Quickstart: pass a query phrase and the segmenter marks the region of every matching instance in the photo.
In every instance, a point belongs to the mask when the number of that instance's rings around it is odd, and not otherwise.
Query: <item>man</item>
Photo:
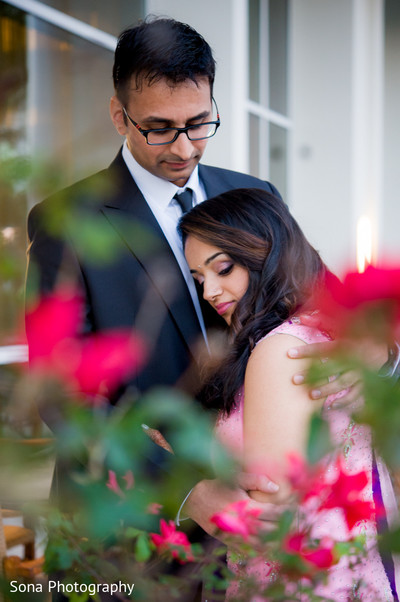
[[[208,141],[217,131],[219,124],[218,110],[213,95],[215,64],[209,44],[190,26],[170,19],[148,20],[121,34],[116,50],[113,73],[115,92],[110,104],[110,116],[119,134],[125,137],[124,145],[109,168],[53,196],[33,208],[28,219],[29,249],[28,289],[38,288],[41,294],[48,293],[67,279],[79,287],[85,301],[85,332],[97,332],[123,327],[142,331],[150,347],[150,354],[145,368],[109,399],[112,405],[128,393],[141,394],[154,385],[176,385],[196,358],[196,346],[199,338],[205,337],[211,318],[202,311],[193,280],[186,265],[176,228],[184,204],[178,196],[189,188],[193,204],[234,188],[255,187],[279,194],[272,184],[244,174],[202,165],[200,161]],[[246,489],[275,490],[267,478],[243,475],[240,488],[234,490],[221,486],[217,480],[203,481],[195,486],[186,504],[185,511],[210,533],[209,517],[233,500],[248,498]],[[60,237],[50,233],[45,218],[53,207],[70,210],[99,225],[113,241],[113,255],[101,264],[93,260],[79,243],[79,222],[64,222]],[[44,417],[57,431],[57,419],[49,409]],[[251,502],[273,516],[271,506]]]

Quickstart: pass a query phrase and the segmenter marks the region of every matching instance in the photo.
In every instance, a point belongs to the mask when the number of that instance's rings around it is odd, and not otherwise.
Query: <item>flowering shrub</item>
[[[363,501],[360,497],[368,482],[367,474],[362,471],[355,475],[349,474],[344,470],[341,459],[337,461],[335,480],[328,476],[323,465],[310,467],[301,457],[293,455],[289,463],[289,478],[292,483],[295,496],[295,505],[283,512],[274,529],[267,533],[263,532],[258,510],[254,510],[246,500],[230,505],[211,519],[228,538],[232,550],[231,557],[236,573],[239,565],[247,566],[247,573],[239,570],[240,582],[234,590],[234,599],[245,600],[260,595],[272,600],[286,600],[288,595],[306,596],[304,600],[326,600],[326,593],[318,588],[325,584],[328,570],[339,563],[341,558],[351,556],[354,565],[362,561],[366,553],[364,536],[351,533],[356,524],[365,524],[376,517],[373,503]],[[317,535],[313,532],[316,521],[326,520],[323,515],[329,508],[344,513],[349,528],[345,538],[343,534]],[[261,573],[258,565],[262,558],[268,569]],[[258,576],[251,580],[252,572]],[[247,543],[251,534],[251,546]],[[294,465],[300,470],[294,472]]]
[[[45,511],[49,540],[46,555],[46,572],[64,571],[66,579],[80,582],[113,583],[120,581],[135,584],[134,599],[176,599],[195,586],[199,573],[214,598],[224,600],[224,589],[237,579],[221,560],[221,545],[213,554],[192,543],[189,535],[177,529],[173,521],[177,502],[187,491],[187,483],[214,476],[209,460],[213,425],[203,412],[175,391],[151,391],[139,405],[131,398],[111,412],[103,404],[82,404],[82,399],[92,400],[108,395],[130,374],[135,374],[145,364],[146,350],[144,342],[133,333],[113,333],[78,337],[82,318],[82,303],[74,291],[63,290],[42,300],[26,317],[31,341],[30,358],[33,375],[45,380],[56,377],[71,399],[66,412],[66,420],[57,443],[59,453],[64,460],[76,457],[85,461],[74,474],[73,499],[76,511],[71,515],[52,508]],[[264,531],[259,512],[245,501],[233,503],[211,519],[231,545],[230,565],[253,567],[261,557],[265,562],[267,579],[259,580],[251,570],[241,573],[234,600],[327,600],[324,589],[329,571],[346,561],[352,567],[362,562],[365,555],[365,536],[355,533],[359,525],[369,525],[382,511],[363,496],[369,478],[364,470],[349,472],[346,468],[346,450],[354,445],[357,423],[372,426],[374,442],[391,468],[400,467],[400,392],[396,381],[379,375],[352,351],[338,341],[337,354],[326,363],[314,362],[309,378],[317,382],[352,366],[360,371],[365,404],[356,406],[342,447],[343,457],[338,457],[327,478],[324,456],[336,453],[327,443],[326,426],[321,418],[312,423],[307,459],[291,456],[287,478],[294,492],[294,503],[283,510],[273,529]],[[350,274],[342,282],[327,282],[327,298],[320,297],[321,317],[327,315],[337,335],[356,341],[376,334],[377,341],[393,341],[399,321],[399,271],[371,269],[363,275]],[[162,476],[155,482],[151,470],[151,463],[159,449],[142,428],[143,424],[152,426],[146,430],[155,433],[159,425],[166,427],[168,446],[175,454],[165,453]],[[344,515],[347,533],[315,533],[315,518],[332,512]],[[164,563],[192,566],[195,562],[199,568],[182,576],[169,574]],[[221,453],[223,461],[215,462],[224,477],[232,472],[232,463]],[[392,550],[400,550],[400,532],[394,531],[385,541]],[[370,328],[371,321],[380,328]]]

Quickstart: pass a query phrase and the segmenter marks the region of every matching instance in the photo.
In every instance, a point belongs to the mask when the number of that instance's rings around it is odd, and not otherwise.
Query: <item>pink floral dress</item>
[[[376,548],[377,527],[374,521],[361,521],[352,528],[351,535],[366,534],[367,558],[350,569],[348,557],[342,557],[339,562],[330,569],[327,585],[319,586],[317,594],[328,599],[337,601],[358,600],[365,602],[390,602],[397,599],[392,592],[400,581],[398,562],[394,561],[394,575],[389,579],[380,556]],[[338,395],[328,397],[324,405],[323,414],[329,425],[332,441],[341,448],[345,459],[346,473],[354,474],[364,469],[369,474],[369,481],[362,493],[362,500],[369,502],[373,501],[372,479],[373,461],[370,432],[368,428],[354,423],[350,416],[354,407],[343,409],[331,409],[331,403]],[[221,443],[235,455],[239,457],[243,449],[243,405],[245,401],[240,391],[236,399],[236,406],[229,416],[219,415],[216,426],[216,434]],[[252,575],[259,583],[266,583],[279,577],[268,559],[260,558],[232,562],[228,552],[228,565],[238,577],[237,582],[232,584],[227,593],[228,599],[236,599],[241,577]],[[349,533],[342,509],[337,508],[322,511],[315,517],[312,535],[317,538],[334,535],[335,539],[341,541],[348,539]],[[283,334],[289,334],[307,343],[313,343],[327,340],[326,336],[316,329],[302,325],[297,318],[292,318],[269,333],[267,337]],[[377,459],[376,463],[378,470],[382,498],[389,524],[397,519],[397,507],[389,476],[384,465]],[[336,466],[335,462],[329,462],[325,471],[333,477]],[[265,600],[265,598],[256,597],[252,600]]]

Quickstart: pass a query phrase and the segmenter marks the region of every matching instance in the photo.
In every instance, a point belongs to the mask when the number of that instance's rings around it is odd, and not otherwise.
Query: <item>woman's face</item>
[[[237,305],[247,290],[249,283],[249,275],[248,270],[237,264],[224,252],[219,248],[202,241],[189,234],[185,244],[185,256],[193,277],[203,286],[203,296],[224,319],[230,325],[231,317]]]

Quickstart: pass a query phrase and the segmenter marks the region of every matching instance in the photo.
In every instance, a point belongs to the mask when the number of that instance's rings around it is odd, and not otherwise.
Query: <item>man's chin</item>
[[[194,166],[192,169],[188,170],[182,170],[181,172],[173,171],[169,171],[169,173],[165,175],[165,179],[179,187],[183,187],[187,182],[191,175],[194,169]]]

